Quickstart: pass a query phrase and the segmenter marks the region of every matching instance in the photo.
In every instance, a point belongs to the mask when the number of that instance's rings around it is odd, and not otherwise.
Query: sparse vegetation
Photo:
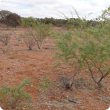
[[[0,91],[0,106],[5,109],[12,110],[18,109],[22,109],[31,110],[27,106],[31,103],[33,106],[32,110],[41,109],[62,109],[82,109],[82,104],[86,109],[90,108],[94,109],[94,103],[100,104],[107,105],[110,103],[110,89],[109,85],[110,61],[110,20],[108,17],[110,14],[110,6],[107,10],[103,10],[102,15],[98,17],[99,21],[88,20],[80,18],[76,10],[73,8],[77,15],[77,18],[68,18],[62,13],[65,19],[58,19],[50,18],[40,19],[31,17],[27,18],[22,18],[21,21],[17,19],[17,25],[14,21],[12,24],[12,17],[9,17],[10,21],[6,25],[8,26],[9,30],[3,29],[4,32],[10,33],[11,30],[12,36],[9,34],[3,35],[1,32],[0,43],[0,68],[1,74],[0,78],[1,82]],[[31,80],[27,79],[22,82],[16,87],[16,83],[18,84],[21,78],[25,78],[27,77],[32,78],[33,82],[29,84]],[[15,14],[8,12],[6,17],[5,13],[2,17],[1,22],[11,14],[15,15]],[[30,51],[26,51],[26,45],[29,50],[35,50],[34,45],[40,50]],[[52,72],[51,69],[53,64],[56,64]],[[13,27],[19,26],[17,32]],[[5,53],[7,54],[2,54],[1,49]],[[48,42],[43,39],[48,38]],[[85,107],[88,102],[88,108]],[[52,46],[52,48],[48,48],[48,46]],[[47,71],[51,70],[51,73]],[[24,87],[25,91],[24,93],[23,87]],[[32,95],[32,101],[30,99]],[[97,109],[101,109],[98,106]],[[11,42],[9,41],[11,37]],[[42,49],[44,51],[39,51]],[[27,92],[31,94],[30,96]],[[8,53],[5,52],[8,50]],[[77,97],[77,100],[74,98]],[[12,86],[10,87],[6,85]],[[41,92],[43,89],[43,93]],[[103,108],[105,109],[105,105]],[[53,39],[55,42],[54,44]]]

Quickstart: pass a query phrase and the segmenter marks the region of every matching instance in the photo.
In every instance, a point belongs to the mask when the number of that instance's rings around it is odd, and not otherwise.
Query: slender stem
[[[97,83],[99,83],[110,73],[106,72],[105,74],[101,71],[100,67],[101,69],[101,66],[99,67],[98,68],[93,60],[91,60],[94,64],[97,69],[98,69],[102,76],[101,77]]]
[[[74,73],[73,76],[70,78],[70,81],[72,79],[73,80],[71,85],[73,84],[74,78],[80,69],[81,66],[80,60],[77,58],[79,63],[79,67],[77,68],[77,70],[74,70]],[[73,78],[73,79],[72,79]]]
[[[110,73],[106,72],[105,75],[102,76],[98,82],[99,84],[102,80],[103,79]]]
[[[97,67],[95,62],[92,60],[91,60],[97,69],[98,69],[102,76],[103,78],[104,73],[102,72],[100,68],[101,68],[101,64],[100,67]]]
[[[85,60],[87,64],[92,77],[92,79],[93,79],[96,84],[97,82],[95,79],[92,71],[87,60],[86,59],[85,57],[84,60]]]

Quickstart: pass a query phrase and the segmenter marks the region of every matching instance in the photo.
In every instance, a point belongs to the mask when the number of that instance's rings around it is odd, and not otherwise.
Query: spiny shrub
[[[29,20],[30,21],[26,20],[28,21],[22,21],[22,24],[20,25],[25,26],[26,23],[26,26],[31,25],[31,27],[27,27],[28,32],[27,36],[32,36],[34,39],[37,45],[38,49],[41,49],[41,46],[43,41],[46,37],[50,37],[52,34],[51,30],[52,28],[52,24],[46,24],[36,21],[35,20],[35,19],[31,17],[32,18],[28,18]]]
[[[46,24],[38,22],[37,21],[37,26],[34,25],[35,30],[37,33],[35,37],[33,34],[33,37],[35,40],[39,49],[41,49],[41,46],[43,41],[46,37],[50,37],[52,34],[51,30],[52,26],[52,24]]]
[[[110,26],[110,19],[107,18],[106,15],[110,16],[110,6],[108,9],[103,11],[102,15],[99,17],[103,20],[98,23],[100,24],[93,27],[89,27],[84,29],[84,31],[81,31],[81,27],[85,27],[84,22],[79,22],[79,24],[80,28],[73,30],[75,31],[73,34],[72,30],[70,30],[64,34],[60,33],[56,33],[56,38],[59,38],[55,40],[57,48],[56,57],[58,58],[64,62],[73,65],[79,64],[79,69],[82,70],[83,68],[83,67],[88,69],[94,82],[98,85],[99,88],[102,87],[101,84],[102,80],[108,76],[110,72],[110,64],[109,66],[110,59],[110,30],[109,32]],[[70,18],[68,22],[72,22]],[[103,21],[104,20],[106,21],[106,25]],[[95,76],[96,72],[98,76],[97,77]],[[81,18],[79,18],[79,21],[81,21]],[[71,36],[74,35],[74,37]],[[95,69],[96,71],[93,70]]]

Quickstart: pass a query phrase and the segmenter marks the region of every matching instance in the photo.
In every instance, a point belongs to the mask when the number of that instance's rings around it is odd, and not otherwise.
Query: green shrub
[[[37,45],[38,49],[41,49],[41,46],[43,41],[46,37],[50,37],[52,34],[51,30],[52,28],[52,24],[47,24],[36,21],[35,20],[34,18],[29,18],[29,23],[27,19],[27,21],[22,21],[22,25],[21,23],[22,27],[24,24],[24,27],[26,23],[27,26],[30,25],[32,26],[30,27],[27,27],[27,28],[28,31],[26,31],[27,33],[27,37],[30,36],[32,36],[34,39]]]
[[[11,88],[12,87],[8,87],[5,85],[0,86],[0,103],[4,105],[7,109],[9,108],[13,109],[18,108],[20,108],[25,105],[25,107],[28,103],[28,102],[31,98],[31,96],[23,91],[22,89],[25,85],[30,83],[30,81],[31,80],[27,79],[23,81],[19,84],[19,86]]]
[[[44,82],[40,83],[38,83],[39,87],[39,88],[43,88],[44,90],[45,95],[46,93],[46,89],[49,87],[51,87],[51,80],[49,79],[44,79]]]
[[[36,33],[37,32],[36,36],[33,35],[33,37],[35,40],[39,49],[41,49],[41,46],[43,41],[46,37],[50,37],[52,34],[51,30],[52,28],[52,24],[46,24],[38,22],[37,21],[37,26],[34,25],[35,29]]]
[[[26,27],[24,28],[28,27],[32,27],[32,24],[36,24],[36,20],[32,17],[27,17],[29,18],[22,18],[21,21],[21,26]]]
[[[110,73],[110,67],[108,62],[110,62],[110,34],[109,36],[110,32],[109,30],[110,28],[108,24],[110,24],[110,19],[108,19],[104,16],[107,14],[109,15],[110,8],[107,9],[109,10],[104,11],[100,17],[101,18],[104,20],[106,20],[106,24],[102,21],[100,21],[99,25],[97,25],[94,27],[89,27],[84,29],[84,31],[81,31],[81,28],[86,26],[84,24],[84,22],[79,22],[80,29],[79,27],[77,30],[76,28],[74,33],[70,30],[64,34],[58,33],[56,35],[57,38],[56,43],[57,48],[56,57],[62,60],[62,62],[69,63],[67,64],[74,65],[79,65],[78,70],[83,69],[83,67],[88,69],[91,74],[91,76],[93,80],[98,86],[99,87],[101,87],[101,83],[104,78]],[[95,69],[98,75],[97,79],[95,76],[94,70]],[[81,17],[80,19],[78,15],[79,21],[81,21]],[[72,22],[70,18],[69,21],[70,22]],[[74,35],[74,37],[71,36]]]

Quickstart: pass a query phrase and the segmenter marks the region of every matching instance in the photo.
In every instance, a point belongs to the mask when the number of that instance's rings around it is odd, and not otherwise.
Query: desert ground
[[[24,107],[20,109],[27,110],[106,110],[110,105],[110,75],[107,76],[102,82],[102,86],[103,86],[101,90],[98,89],[96,84],[93,81],[88,71],[88,70],[85,69],[76,75],[73,87],[70,89],[66,89],[63,84],[63,80],[67,78],[72,76],[74,73],[74,69],[78,67],[72,67],[67,65],[63,65],[59,66],[52,71],[50,73],[50,71],[55,65],[57,61],[55,57],[55,53],[56,49],[55,44],[53,39],[48,38],[44,39],[43,44],[42,42],[41,50],[38,49],[36,45],[31,49],[33,50],[28,50],[28,48],[24,42],[25,37],[22,36],[26,32],[25,28],[19,28],[15,30],[12,28],[11,28],[7,30],[7,28],[1,26],[0,29],[0,36],[7,34],[10,34],[11,37],[10,41],[6,47],[1,41],[0,44],[0,85],[4,85],[4,84],[10,87],[14,87],[18,86],[20,82],[27,78],[31,79],[31,83],[26,85],[23,89],[25,92],[30,94],[32,98],[29,103],[30,103],[31,107]],[[38,82],[39,83],[44,82],[45,79],[51,79],[51,86],[46,89],[46,93],[45,93],[43,88],[39,88]],[[59,31],[64,33],[66,30],[62,28],[58,27],[54,27],[54,30]],[[5,104],[1,103],[1,107],[5,110],[13,110],[9,108],[7,109],[5,108]],[[12,30],[14,30],[15,35],[14,33],[13,35]]]

